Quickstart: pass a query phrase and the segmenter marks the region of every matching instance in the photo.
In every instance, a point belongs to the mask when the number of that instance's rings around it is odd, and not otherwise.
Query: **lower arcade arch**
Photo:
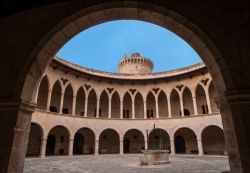
[[[136,129],[133,129],[129,130],[125,133],[123,141],[123,149],[124,153],[141,153],[145,148],[145,143],[144,136],[142,132]]]
[[[148,140],[148,149],[152,150],[156,150],[160,149],[169,150],[169,152],[171,151],[170,142],[170,138],[168,134],[165,130],[157,128],[155,129],[154,129],[149,133]]]
[[[176,131],[174,136],[175,148],[175,153],[180,154],[178,153],[185,154],[198,154],[198,147],[196,134],[190,129],[185,127],[183,128],[181,128]]]
[[[42,128],[37,124],[33,123],[31,123],[30,133],[29,138],[27,151],[26,156],[39,156],[40,154],[40,150],[41,142],[43,134]]]
[[[50,131],[47,138],[46,149],[46,155],[67,155],[69,150],[69,133],[68,129],[63,126],[54,126]]]
[[[107,129],[102,131],[99,137],[99,154],[116,154],[120,152],[120,140],[118,132],[112,129]]]
[[[80,128],[76,133],[74,137],[73,153],[74,155],[87,154],[94,154],[95,144],[95,135],[93,131],[91,129],[87,128]]]
[[[216,126],[209,126],[205,128],[202,133],[202,142],[203,150],[204,154],[219,155],[224,155],[225,153],[225,142],[224,133],[222,129],[220,127]]]

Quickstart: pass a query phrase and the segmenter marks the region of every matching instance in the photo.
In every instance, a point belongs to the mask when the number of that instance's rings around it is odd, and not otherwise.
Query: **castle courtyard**
[[[229,170],[228,158],[225,156],[205,156],[201,157],[197,156],[182,155],[172,156],[170,158],[170,164],[164,165],[141,167],[139,164],[139,154],[125,154],[123,155],[91,155],[68,157],[46,157],[45,159],[33,158],[27,158],[25,161],[24,173],[219,173],[224,172]]]

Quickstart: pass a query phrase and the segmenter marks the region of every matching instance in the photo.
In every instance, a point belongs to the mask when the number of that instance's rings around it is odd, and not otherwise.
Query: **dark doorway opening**
[[[129,141],[130,140],[126,139],[124,141],[124,153],[129,153]]]
[[[176,153],[186,153],[186,149],[185,142],[184,138],[181,136],[176,136],[175,139],[175,147]]]
[[[46,149],[46,155],[54,155],[55,153],[55,147],[56,139],[54,135],[49,135],[47,140]]]
[[[84,136],[82,134],[78,133],[77,132],[74,138],[73,155],[74,154],[83,154],[84,148]]]

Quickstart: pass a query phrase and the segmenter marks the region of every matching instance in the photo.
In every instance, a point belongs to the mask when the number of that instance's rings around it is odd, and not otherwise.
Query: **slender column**
[[[208,113],[211,114],[212,113],[211,108],[210,98],[209,95],[208,91],[205,91],[206,97],[208,108]]]
[[[52,89],[49,89],[48,93],[47,102],[46,109],[48,113],[50,110],[51,97],[52,93]]]
[[[111,98],[109,98],[109,107],[108,114],[108,118],[111,118],[111,107],[112,101],[111,103]]]
[[[135,119],[135,111],[134,98],[132,98],[132,119]]]
[[[121,101],[120,104],[120,119],[123,119],[123,101]]]
[[[170,99],[167,100],[168,104],[168,116],[169,118],[172,117],[171,106],[171,104]]]
[[[87,117],[88,113],[88,95],[85,99],[85,106],[84,117]]]
[[[77,96],[73,95],[72,108],[72,115],[75,115],[76,105],[76,97]]]
[[[46,153],[45,154],[46,150],[46,147],[47,139],[41,139],[40,153],[40,156],[38,157],[44,158]]]
[[[69,139],[69,143],[68,152],[68,156],[72,156],[73,154],[73,147],[74,139]]]
[[[147,119],[147,105],[145,100],[144,103],[144,119]]]
[[[101,100],[97,99],[97,103],[96,112],[96,118],[99,118],[99,111],[100,107],[99,109],[100,105],[100,101]]]
[[[182,118],[184,115],[184,109],[183,102],[183,98],[184,97],[180,96],[180,100],[181,114]]]
[[[175,155],[175,144],[174,139],[170,139],[171,151],[171,155]]]
[[[120,154],[124,154],[123,146],[123,142],[125,141],[121,140],[120,143]]]
[[[144,141],[145,143],[145,150],[148,150],[148,138],[146,137]]]
[[[95,155],[98,155],[99,153],[99,140],[95,140]]]
[[[159,118],[159,110],[158,101],[156,101],[156,118]]]
[[[198,146],[199,156],[205,155],[204,154],[203,149],[202,140],[201,139],[197,139]]]
[[[196,98],[195,93],[192,97],[194,110],[194,114],[197,115],[198,115],[197,106]]]
[[[64,92],[62,92],[61,95],[60,101],[59,114],[62,114],[63,105],[64,99]]]

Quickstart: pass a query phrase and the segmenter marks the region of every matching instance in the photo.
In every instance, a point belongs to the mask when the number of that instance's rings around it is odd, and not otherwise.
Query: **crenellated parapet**
[[[130,56],[132,57],[129,57],[125,55],[119,63],[118,65],[118,69],[119,73],[130,74],[147,74],[152,73],[153,67],[153,63],[149,58],[141,57],[139,53],[134,53]]]

